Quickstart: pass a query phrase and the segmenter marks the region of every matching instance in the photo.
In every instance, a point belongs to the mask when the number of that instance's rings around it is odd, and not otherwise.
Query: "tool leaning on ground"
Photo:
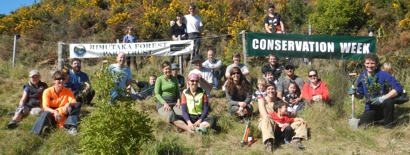
[[[357,129],[358,128],[358,124],[360,120],[360,119],[355,118],[355,112],[354,114],[355,108],[355,98],[353,93],[351,96],[352,103],[351,107],[352,111],[352,117],[350,118],[348,122],[349,122],[349,126],[354,129]],[[349,76],[352,84],[351,87],[352,88],[354,89],[355,85],[354,83],[356,79],[357,73],[349,73]]]
[[[241,145],[242,147],[247,145],[249,147],[253,144],[259,139],[257,138],[248,137],[250,136],[249,135],[251,131],[251,124],[249,120],[248,119],[247,123],[244,133],[241,143]]]

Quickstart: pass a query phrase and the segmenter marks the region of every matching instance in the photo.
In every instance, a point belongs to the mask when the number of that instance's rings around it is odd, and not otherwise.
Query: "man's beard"
[[[78,67],[74,67],[73,70],[75,73],[79,73],[81,71],[81,67],[79,65]]]

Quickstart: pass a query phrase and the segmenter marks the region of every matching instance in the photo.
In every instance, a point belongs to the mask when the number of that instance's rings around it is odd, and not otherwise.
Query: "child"
[[[386,72],[392,75],[393,71],[392,73],[392,64],[390,62],[387,62],[383,63],[383,64],[381,68],[381,70]]]
[[[300,118],[292,118],[287,116],[287,110],[286,103],[285,103],[281,101],[277,101],[274,106],[274,112],[270,114],[269,115],[277,125],[276,124],[276,129],[280,129],[280,132],[279,130],[275,130],[275,132],[279,132],[283,133],[284,137],[284,140],[285,144],[291,144],[295,146],[296,148],[300,149],[304,149],[304,147],[301,143],[301,139],[302,140],[307,137],[307,126],[306,128],[307,123],[304,119]]]
[[[266,71],[265,74],[266,83],[271,82],[275,83],[276,86],[277,83],[277,79],[274,78],[274,75],[272,71]]]
[[[284,97],[283,95],[283,99],[288,105],[288,110],[287,108],[288,114],[289,116],[294,117],[296,116],[296,112],[302,109],[303,105],[303,103],[302,101],[297,103],[293,103],[293,101],[297,99],[301,94],[301,92],[299,88],[295,82],[290,82],[289,86],[288,87],[288,92],[285,92]]]
[[[254,104],[252,103],[258,100],[258,97],[266,97],[267,95],[266,90],[265,79],[261,77],[262,78],[258,78],[257,84],[258,88],[257,92],[256,90],[252,98],[252,100],[251,104]]]

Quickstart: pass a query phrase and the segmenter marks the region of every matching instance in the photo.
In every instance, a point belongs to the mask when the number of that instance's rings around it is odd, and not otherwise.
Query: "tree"
[[[364,6],[365,6],[364,2],[355,0],[318,0],[312,14],[309,15],[309,23],[314,27],[312,28],[320,34],[326,34],[330,35],[354,33],[359,29],[365,25],[366,21],[365,22],[366,17],[363,11]]]

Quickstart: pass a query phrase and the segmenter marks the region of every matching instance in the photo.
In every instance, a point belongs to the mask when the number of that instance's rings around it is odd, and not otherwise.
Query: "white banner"
[[[193,52],[194,40],[183,40],[181,41],[173,41],[153,42],[131,43],[120,43],[98,44],[70,44],[70,58],[100,58],[108,56],[117,56],[119,52],[124,52],[128,56],[168,56],[177,55],[188,54]]]

